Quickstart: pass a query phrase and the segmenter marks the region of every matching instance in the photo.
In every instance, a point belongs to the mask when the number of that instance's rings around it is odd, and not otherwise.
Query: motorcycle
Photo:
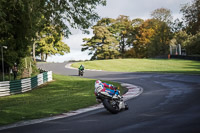
[[[102,103],[103,103],[104,107],[111,113],[113,114],[117,114],[119,112],[123,110],[128,110],[129,108],[125,101],[123,101],[123,97],[119,95],[116,96],[115,94],[115,97],[108,95],[104,92],[97,92],[96,94],[95,92],[97,102]],[[118,91],[117,89],[116,91]]]
[[[83,76],[84,71],[83,70],[79,70],[79,76]]]

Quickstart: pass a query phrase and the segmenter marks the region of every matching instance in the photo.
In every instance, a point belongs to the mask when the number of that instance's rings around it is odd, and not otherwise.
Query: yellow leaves
[[[151,28],[149,29],[142,29],[140,30],[140,34],[138,35],[136,35],[136,39],[138,40],[138,43],[144,44],[148,44],[149,43],[152,36],[154,35],[155,31]]]
[[[124,36],[125,35],[127,34],[127,31],[125,30],[121,32]]]
[[[36,49],[37,51],[38,52],[43,54],[52,55],[58,54],[63,55],[65,53],[71,52],[70,51],[70,49],[68,45],[63,42],[62,41],[62,34],[58,34],[60,33],[56,32],[55,27],[51,26],[48,26],[44,28],[43,31],[40,32],[40,40],[38,41]]]

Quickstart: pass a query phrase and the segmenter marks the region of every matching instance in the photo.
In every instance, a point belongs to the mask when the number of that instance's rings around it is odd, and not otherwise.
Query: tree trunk
[[[33,58],[34,62],[36,62],[35,53],[35,42],[34,40],[33,47]]]
[[[44,56],[42,51],[41,56],[41,61],[44,61]]]
[[[47,52],[46,54],[45,61],[47,61],[48,56]]]
[[[124,58],[125,48],[125,43],[124,45],[125,41],[124,43],[124,37],[122,37],[122,43],[121,41],[122,46],[120,47],[122,48],[121,50],[122,52],[121,51],[122,58]]]

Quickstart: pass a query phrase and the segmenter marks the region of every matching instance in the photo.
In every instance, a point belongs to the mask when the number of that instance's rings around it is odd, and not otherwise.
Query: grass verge
[[[96,99],[94,95],[94,84],[95,80],[93,79],[89,79],[78,77],[65,76],[59,75],[54,74],[53,76],[55,81],[46,84],[26,93],[4,97],[0,97],[0,125],[3,125],[12,123],[20,121],[33,119],[47,117],[70,111],[75,110],[97,104]],[[116,86],[120,86],[120,84],[116,83],[108,82],[106,83],[111,83],[115,85]],[[121,90],[121,92],[123,91],[125,90]]]
[[[80,62],[72,64],[72,67],[78,68],[82,63],[84,65],[86,69],[92,69],[110,71],[129,72],[150,72],[169,73],[175,73],[194,74],[200,74],[200,62],[198,61],[185,60],[177,59],[116,59],[112,60],[98,60],[92,61]]]

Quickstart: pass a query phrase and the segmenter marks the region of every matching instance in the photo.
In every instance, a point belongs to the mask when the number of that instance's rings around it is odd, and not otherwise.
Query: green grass
[[[66,112],[70,111],[75,110],[97,104],[96,99],[94,95],[94,84],[95,80],[93,79],[89,79],[77,77],[66,76],[56,75],[54,73],[54,81],[33,90],[29,92],[23,94],[13,95],[5,97],[0,97],[0,125],[3,125],[20,121],[33,119],[47,117]],[[120,87],[120,84],[116,83],[113,84]],[[111,83],[113,82],[109,82],[107,83]]]
[[[92,69],[109,71],[128,72],[150,72],[169,73],[176,73],[195,74],[200,74],[200,62],[198,61],[185,60],[173,59],[129,59],[116,59],[112,60],[105,60],[89,61],[76,63],[72,64],[72,67],[78,68],[82,63],[84,65],[86,69]]]

